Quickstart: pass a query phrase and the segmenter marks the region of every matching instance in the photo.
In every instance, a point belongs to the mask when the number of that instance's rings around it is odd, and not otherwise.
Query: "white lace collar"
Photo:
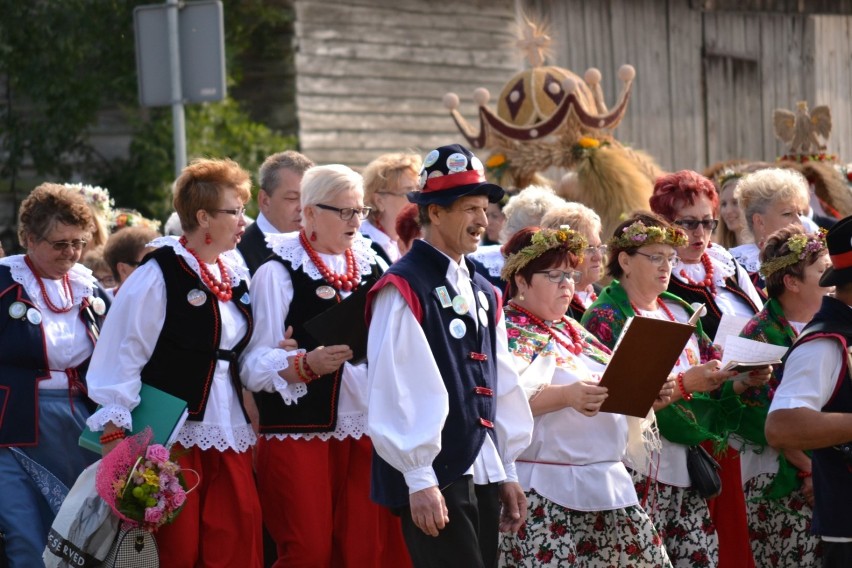
[[[23,255],[14,255],[0,259],[0,265],[9,267],[12,279],[19,284],[23,286],[27,294],[35,305],[41,310],[49,309],[42,295],[38,280],[26,264]],[[91,270],[77,262],[68,272],[71,289],[75,305],[81,304],[83,298],[92,297],[96,286],[96,280]],[[42,279],[48,287],[55,280]],[[57,286],[56,291],[60,293],[61,286]]]
[[[743,266],[748,273],[752,274],[759,271],[760,265],[760,250],[755,243],[747,243],[733,248],[730,252],[735,259]]]
[[[733,258],[729,252],[723,247],[717,244],[712,243],[704,250],[710,259],[713,267],[713,283],[716,288],[724,288],[726,279],[736,274],[736,269]],[[706,272],[701,262],[689,264],[681,261],[675,267],[672,273],[673,276],[684,282],[688,282],[681,272],[682,270],[693,282],[698,282],[703,281],[706,276]]]
[[[502,254],[501,249],[502,245],[498,244],[496,245],[485,245],[481,246],[474,252],[468,255],[468,258],[476,261],[484,266],[492,277],[500,278],[502,270],[505,260]]]
[[[232,249],[224,252],[219,255],[228,273],[232,286],[236,288],[242,280],[249,281],[249,271],[243,259],[236,251],[236,249]],[[165,236],[153,240],[146,246],[157,248],[168,246],[173,248],[176,254],[183,258],[192,269],[200,276],[201,270],[198,262],[194,256],[179,242],[179,237],[173,236]]]
[[[315,264],[311,261],[306,250],[301,246],[298,230],[290,233],[276,234],[270,234],[266,236],[267,246],[277,255],[290,263],[294,270],[302,269],[312,280],[322,280],[323,278]],[[351,249],[360,274],[365,275],[372,271],[371,265],[376,265],[376,256],[367,239],[359,233],[356,233]],[[318,253],[321,259],[334,271],[339,272],[345,264],[345,258],[344,254],[336,255]]]

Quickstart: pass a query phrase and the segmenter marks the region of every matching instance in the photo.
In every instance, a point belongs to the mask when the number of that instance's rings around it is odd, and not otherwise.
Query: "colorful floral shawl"
[[[686,445],[695,445],[706,440],[713,440],[720,450],[726,443],[727,436],[738,426],[742,407],[730,384],[726,383],[720,390],[713,393],[694,393],[691,401],[680,399],[656,413],[661,435],[671,442]],[[615,279],[609,286],[602,291],[598,298],[587,310],[581,322],[584,327],[610,348],[614,346],[628,318],[636,316],[625,290]],[[699,320],[696,325],[696,334],[702,363],[715,359],[720,359],[719,351],[705,334]],[[694,310],[679,297],[664,291],[659,297],[666,301],[676,303],[682,307],[691,315]]]
[[[509,351],[516,356],[520,357],[528,363],[532,363],[539,355],[547,355],[556,354],[557,364],[561,364],[561,356],[554,348],[554,343],[550,335],[531,323],[526,315],[516,310],[510,304],[504,307],[508,339]],[[608,363],[611,350],[581,326],[579,322],[565,316],[569,323],[580,335],[583,341],[582,353],[595,361],[604,365]],[[560,330],[565,328],[565,322],[553,322],[553,328]]]
[[[750,387],[739,396],[745,406],[740,424],[735,432],[758,452],[768,446],[764,431],[765,422],[772,399],[780,381],[777,377],[782,374],[780,365],[774,369],[768,384],[758,387]],[[741,337],[776,345],[790,347],[798,335],[785,316],[780,302],[773,298],[766,302],[763,309],[749,320],[740,333]],[[764,496],[771,499],[785,497],[802,483],[797,477],[797,469],[789,463],[782,453],[779,457],[779,470],[772,484],[766,489]]]

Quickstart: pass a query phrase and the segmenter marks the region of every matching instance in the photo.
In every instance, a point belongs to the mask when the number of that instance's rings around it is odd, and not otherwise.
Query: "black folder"
[[[365,316],[367,294],[371,286],[362,284],[349,296],[342,301],[333,305],[318,315],[305,322],[304,329],[321,345],[347,345],[353,350],[353,357],[348,363],[357,364],[366,360],[368,331]]]

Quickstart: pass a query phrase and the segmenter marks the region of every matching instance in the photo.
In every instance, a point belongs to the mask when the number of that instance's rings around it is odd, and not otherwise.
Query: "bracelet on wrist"
[[[121,430],[117,430],[109,434],[104,434],[100,436],[99,441],[101,445],[103,445],[115,441],[119,440],[124,439],[126,435],[125,431],[122,428]]]
[[[691,401],[693,397],[692,393],[687,392],[684,383],[684,372],[678,372],[676,380],[677,386],[682,398],[687,401]]]
[[[305,375],[309,377],[311,381],[319,379],[320,377],[311,367],[307,360],[307,353],[302,362],[302,367]]]
[[[803,479],[812,477],[812,473],[813,472],[809,471],[800,470],[796,474],[798,478]]]

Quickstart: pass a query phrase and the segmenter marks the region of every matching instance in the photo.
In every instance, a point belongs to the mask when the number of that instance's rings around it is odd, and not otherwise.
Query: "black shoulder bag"
[[[718,463],[704,448],[698,445],[687,447],[687,468],[690,478],[692,486],[700,495],[706,499],[710,499],[718,496],[722,490],[722,482],[718,471],[721,467]]]

